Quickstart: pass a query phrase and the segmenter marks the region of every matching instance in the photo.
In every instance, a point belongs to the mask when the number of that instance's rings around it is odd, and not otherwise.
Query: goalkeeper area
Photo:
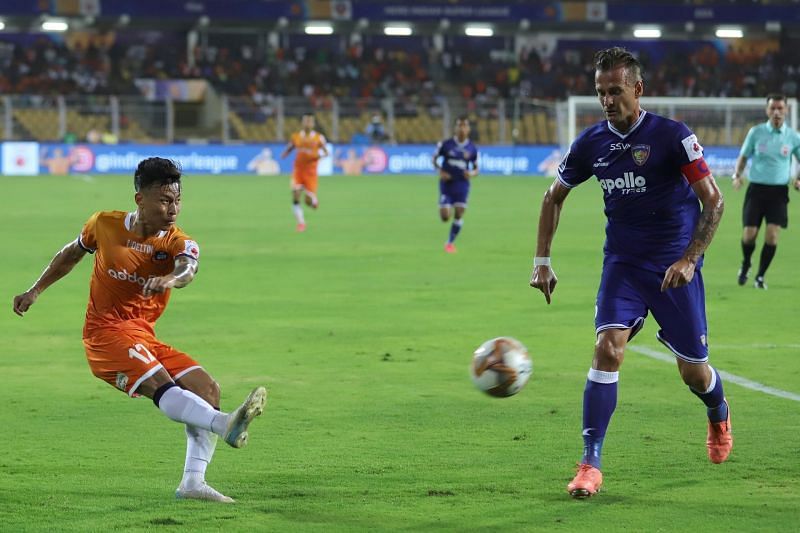
[[[436,177],[432,175],[326,175],[320,178],[320,210],[307,212],[308,231],[295,234],[287,176],[185,175],[180,225],[203,249],[198,277],[189,288],[175,291],[157,330],[160,339],[196,357],[221,384],[223,409],[230,408],[255,385],[267,383],[271,401],[244,451],[218,448],[207,481],[237,500],[235,507],[173,500],[185,452],[182,427],[156,414],[150,401],[130,399],[91,376],[80,341],[93,259],[88,255],[71,274],[46,291],[23,319],[8,310],[0,315],[1,424],[6,435],[0,467],[0,521],[8,531],[53,530],[261,530],[286,531],[443,530],[577,531],[594,526],[605,531],[793,531],[798,523],[797,413],[800,406],[800,342],[790,317],[796,316],[800,231],[785,231],[764,292],[735,284],[740,257],[742,191],[733,192],[727,175],[716,176],[726,199],[726,212],[704,262],[711,365],[740,379],[725,379],[736,445],[728,462],[716,466],[706,459],[706,408],[683,386],[674,363],[654,337],[657,328],[652,318],[630,346],[621,372],[619,402],[604,448],[605,489],[589,503],[570,500],[565,490],[579,458],[582,390],[592,358],[594,302],[601,269],[604,220],[602,193],[592,179],[569,195],[551,256],[559,281],[551,306],[529,285],[541,197],[553,178],[529,176],[480,176],[474,181],[457,255],[442,252],[448,228],[438,220]],[[1,292],[8,300],[28,287],[57,250],[75,237],[92,211],[134,208],[131,175],[3,176]],[[500,334],[517,338],[529,348],[535,369],[526,389],[512,399],[494,400],[474,388],[467,370],[475,347]],[[792,190],[789,219],[800,222],[800,197]]]

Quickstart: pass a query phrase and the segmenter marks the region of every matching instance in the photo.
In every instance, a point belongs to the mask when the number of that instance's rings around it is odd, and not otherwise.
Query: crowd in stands
[[[429,37],[372,42],[370,38],[347,45],[333,37],[288,48],[262,46],[261,50],[251,42],[216,44],[195,48],[189,60],[184,39],[176,38],[177,46],[110,39],[83,40],[67,44],[41,36],[29,43],[0,36],[0,89],[1,93],[72,94],[136,94],[135,78],[205,78],[222,93],[249,96],[269,114],[271,100],[280,95],[305,96],[314,107],[330,106],[332,97],[376,98],[391,97],[411,110],[421,105],[435,112],[438,95],[458,95],[475,100],[517,96],[544,99],[562,99],[570,95],[589,95],[593,93],[592,54],[598,46],[577,41],[562,43],[547,57],[531,48],[516,52],[449,38],[443,46],[433,47]],[[784,39],[769,46],[744,42],[726,49],[713,42],[697,42],[689,48],[685,43],[658,57],[651,53],[654,45],[637,50],[643,62],[647,95],[696,96],[759,97],[776,90],[795,98],[800,95],[797,79],[800,74],[800,54],[795,53],[800,42]],[[673,49],[661,42],[662,49]]]

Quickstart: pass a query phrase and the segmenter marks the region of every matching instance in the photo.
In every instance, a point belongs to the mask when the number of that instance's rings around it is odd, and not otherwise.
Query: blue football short
[[[680,359],[694,363],[706,362],[708,358],[707,327],[703,279],[700,271],[696,271],[692,281],[684,287],[669,289],[662,293],[660,289],[664,274],[646,270],[622,263],[611,262],[604,265],[597,297],[595,321],[596,332],[612,328],[632,328],[631,338],[641,329],[648,312],[652,312],[653,316],[660,327],[656,337]]]
[[[466,207],[470,186],[470,181],[462,179],[452,179],[448,181],[440,180],[440,192],[439,207],[454,206],[461,206]]]

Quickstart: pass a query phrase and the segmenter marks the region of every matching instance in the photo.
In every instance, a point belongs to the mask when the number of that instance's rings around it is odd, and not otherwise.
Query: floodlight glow
[[[311,24],[307,24],[305,27],[305,33],[311,35],[328,35],[333,34],[333,28],[330,24],[320,23],[315,23]]]
[[[465,35],[473,37],[491,37],[494,33],[492,28],[487,26],[467,26],[465,29]]]
[[[5,23],[1,21],[0,22],[0,30],[3,30],[5,27]]]
[[[721,38],[732,38],[737,39],[743,37],[743,31],[738,28],[718,28],[715,33],[716,37]]]
[[[388,36],[408,36],[412,35],[412,27],[405,25],[388,25],[384,27],[384,34]]]
[[[633,34],[635,38],[648,38],[655,39],[660,38],[662,34],[660,29],[656,28],[635,28]]]
[[[63,21],[46,21],[41,24],[42,30],[50,32],[65,32],[68,28],[68,24]]]

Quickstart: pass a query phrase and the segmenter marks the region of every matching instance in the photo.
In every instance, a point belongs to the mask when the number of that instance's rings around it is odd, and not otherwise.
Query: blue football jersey
[[[466,180],[464,172],[471,168],[475,168],[477,164],[478,152],[477,148],[469,138],[463,143],[459,143],[456,138],[450,138],[438,143],[436,149],[435,156],[443,158],[441,165],[442,169],[450,174],[453,180]]]
[[[605,260],[629,263],[644,268],[661,272],[682,257],[691,239],[700,214],[700,203],[690,184],[711,175],[696,137],[686,125],[642,110],[638,119],[626,133],[619,132],[606,120],[583,131],[575,140],[559,166],[557,178],[565,187],[572,188],[595,175],[603,194],[608,222],[606,227]]]

